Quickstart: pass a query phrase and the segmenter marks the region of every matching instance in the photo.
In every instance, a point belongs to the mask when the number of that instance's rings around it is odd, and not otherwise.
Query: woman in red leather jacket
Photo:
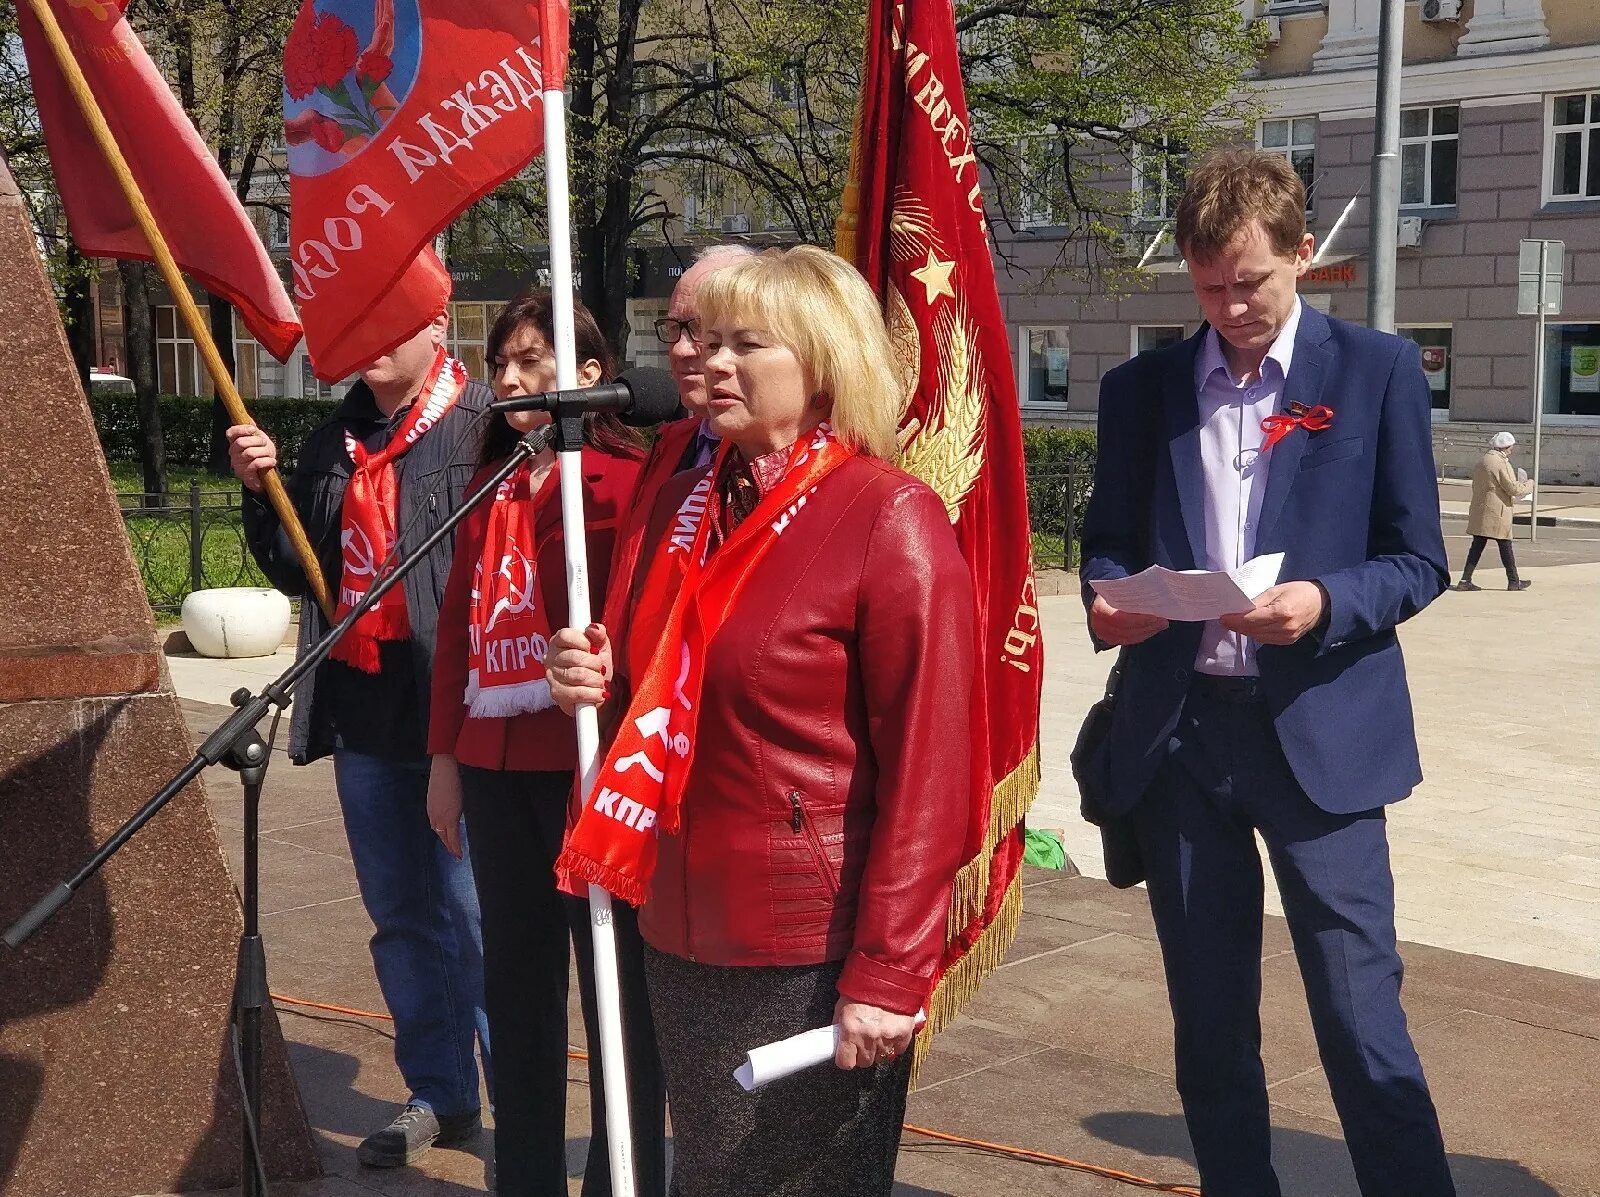
[[[674,1118],[674,1197],[886,1195],[891,1190],[910,1069],[907,1051],[942,953],[949,898],[967,824],[973,600],[969,574],[939,496],[891,464],[902,392],[876,298],[851,266],[825,250],[805,246],[732,264],[706,279],[699,294],[710,419],[725,448],[708,470],[685,472],[663,489],[647,533],[625,629],[565,629],[552,639],[550,686],[559,705],[598,701],[614,734],[592,798],[569,834],[558,868],[569,887],[593,880],[641,906],[648,986]],[[744,1094],[731,1078],[747,1049],[832,1022],[840,1031],[834,1064]]]
[[[482,918],[486,1010],[495,1051],[493,1087],[498,1192],[515,1197],[565,1193],[568,975],[572,947],[576,949],[586,1028],[596,1024],[588,902],[557,892],[552,867],[562,841],[576,761],[574,724],[552,702],[541,664],[548,635],[566,621],[565,554],[556,455],[547,447],[472,512],[457,531],[454,560],[439,613],[428,744],[432,759],[428,801],[429,820],[452,854],[463,852],[458,833],[463,806]],[[642,970],[642,948],[631,911],[619,907],[616,926],[626,1028],[638,1191],[644,1197],[665,1192],[664,1105]],[[595,604],[602,604],[616,530],[630,507],[643,458],[642,446],[614,415],[590,416],[581,453],[589,571]],[[497,399],[555,388],[553,305],[548,290],[514,298],[496,320],[487,341]],[[598,1033],[591,1033],[591,1132],[583,1192],[592,1197],[611,1193]],[[589,386],[614,376],[613,356],[591,313],[575,304],[574,323],[579,386]],[[498,414],[484,436],[483,466],[468,488],[474,491],[504,459],[520,435],[550,421],[548,412]]]

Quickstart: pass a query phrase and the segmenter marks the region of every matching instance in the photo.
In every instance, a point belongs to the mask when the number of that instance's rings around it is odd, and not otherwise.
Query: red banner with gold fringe
[[[972,802],[963,867],[955,883],[944,962],[918,1045],[919,1060],[932,1036],[950,1021],[1010,946],[1021,911],[1022,820],[1037,791],[1042,648],[1032,569],[1019,408],[1006,330],[1001,312],[959,64],[952,0],[873,0],[869,7],[861,103],[857,112],[850,174],[838,228],[838,248],[880,293],[910,396],[901,420],[901,466],[930,484],[943,498],[972,573],[977,597],[978,670],[974,681]]]

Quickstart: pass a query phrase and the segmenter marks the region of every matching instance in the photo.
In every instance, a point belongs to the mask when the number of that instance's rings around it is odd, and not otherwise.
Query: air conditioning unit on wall
[[[1274,15],[1268,15],[1258,19],[1265,29],[1267,45],[1276,46],[1280,44],[1282,36],[1282,17]]]
[[[1422,0],[1420,7],[1421,19],[1426,22],[1454,22],[1460,19],[1462,0]]]
[[[721,223],[721,232],[726,235],[745,234],[750,232],[751,224],[749,216],[745,214],[732,214],[723,216]]]

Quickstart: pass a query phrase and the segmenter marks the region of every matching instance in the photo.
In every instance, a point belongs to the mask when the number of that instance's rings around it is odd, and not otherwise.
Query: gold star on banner
[[[955,299],[955,292],[950,283],[950,277],[956,267],[954,261],[941,261],[930,248],[926,264],[918,269],[911,272],[911,276],[926,288],[926,303],[931,307],[940,294]]]

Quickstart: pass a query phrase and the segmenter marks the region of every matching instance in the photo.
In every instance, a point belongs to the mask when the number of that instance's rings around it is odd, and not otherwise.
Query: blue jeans
[[[376,929],[370,944],[377,980],[395,1024],[395,1060],[415,1104],[426,1105],[440,1116],[475,1112],[481,1103],[473,1040],[476,1035],[492,1090],[489,1030],[483,1002],[482,943],[479,910],[469,858],[452,859],[430,827],[426,810],[428,765],[400,763],[341,749],[334,753],[336,785],[363,904]]]

